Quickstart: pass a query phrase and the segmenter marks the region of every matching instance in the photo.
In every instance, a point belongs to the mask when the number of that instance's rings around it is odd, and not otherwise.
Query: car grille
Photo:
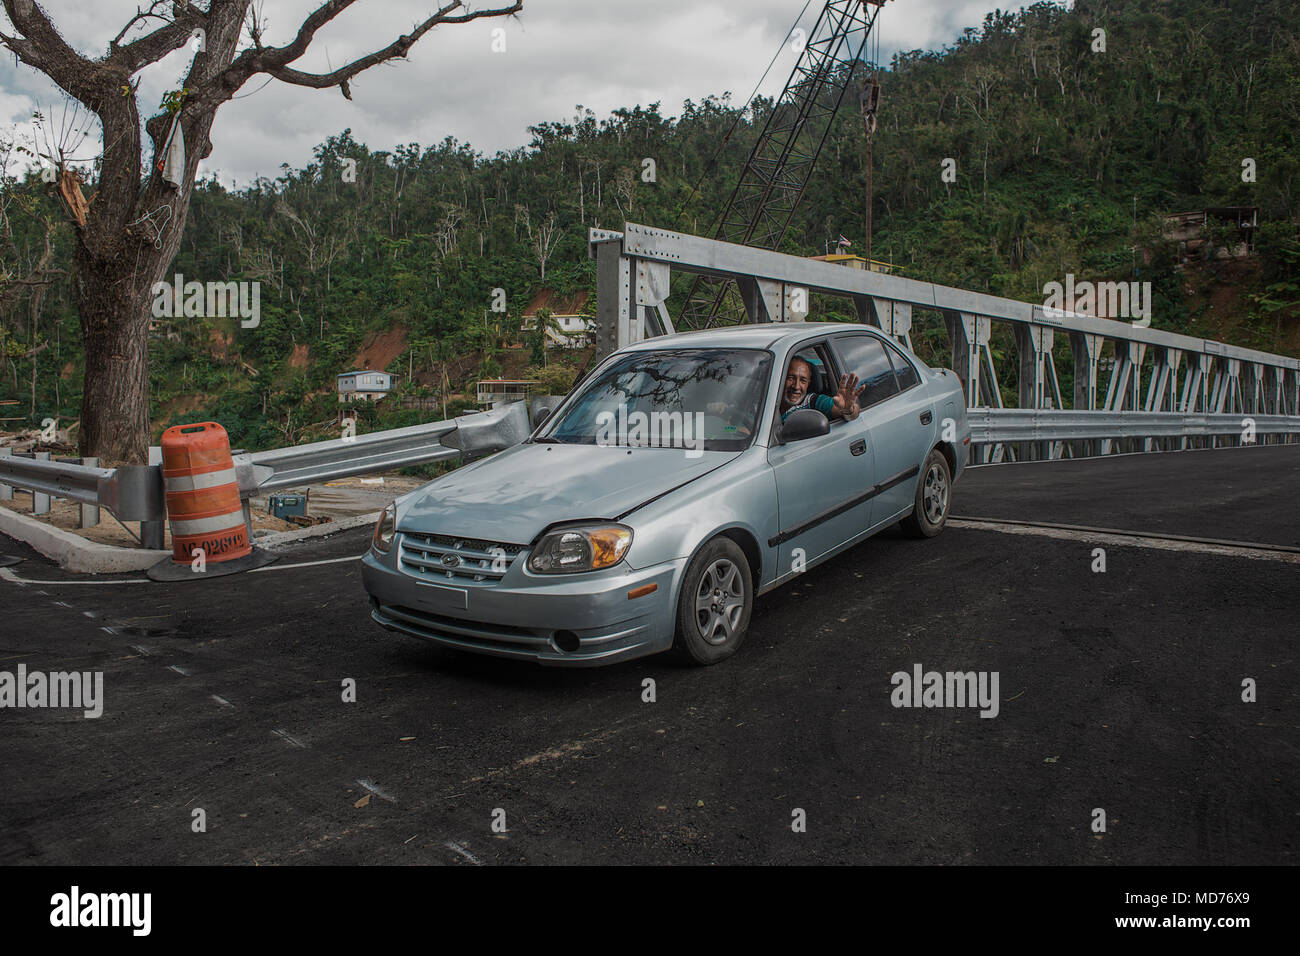
[[[515,626],[484,623],[453,618],[401,606],[380,605],[379,613],[409,631],[425,636],[489,650],[524,651],[534,652],[552,650],[549,638],[542,633]]]
[[[438,581],[492,583],[502,579],[524,548],[519,545],[437,534],[423,534],[403,532],[400,536],[400,566],[404,572],[423,579]]]

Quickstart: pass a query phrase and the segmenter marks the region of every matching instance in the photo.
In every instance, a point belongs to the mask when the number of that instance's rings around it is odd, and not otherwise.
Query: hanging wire
[[[153,245],[157,249],[162,249],[162,238],[165,231],[172,218],[173,212],[170,204],[166,204],[146,214],[139,219],[129,224],[128,228],[148,221],[149,225],[156,233]],[[155,223],[154,218],[165,212],[166,214],[162,219],[161,223]]]

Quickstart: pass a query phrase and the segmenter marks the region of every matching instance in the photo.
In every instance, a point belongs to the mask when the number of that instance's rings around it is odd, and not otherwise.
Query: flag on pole
[[[845,237],[841,235],[837,243],[837,248],[846,248],[851,246],[851,242]]]

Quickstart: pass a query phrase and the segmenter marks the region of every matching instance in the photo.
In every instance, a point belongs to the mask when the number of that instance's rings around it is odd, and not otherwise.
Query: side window
[[[857,375],[860,387],[865,385],[859,398],[859,406],[864,409],[887,399],[899,391],[893,368],[883,343],[873,335],[846,335],[834,340],[835,346],[841,357],[846,373]]]
[[[903,355],[900,350],[890,346],[889,351],[898,380],[900,390],[904,391],[919,383],[919,376],[914,366]]]
[[[842,420],[831,416],[831,401],[838,387],[838,380],[834,373],[834,357],[825,341],[799,349],[787,362],[785,377],[779,394],[780,398],[776,423],[780,423],[789,411],[791,405],[802,405],[816,409],[831,417],[832,429]],[[795,362],[800,363],[796,375]]]

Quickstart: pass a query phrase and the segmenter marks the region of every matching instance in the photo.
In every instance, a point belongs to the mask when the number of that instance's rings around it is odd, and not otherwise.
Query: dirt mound
[[[399,326],[371,336],[363,345],[355,357],[352,370],[384,370],[407,349],[407,330]]]

